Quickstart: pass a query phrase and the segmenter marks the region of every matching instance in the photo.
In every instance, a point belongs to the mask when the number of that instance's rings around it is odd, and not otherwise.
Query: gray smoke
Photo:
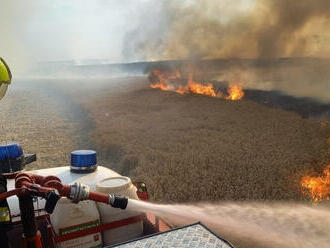
[[[222,71],[216,75],[212,71],[212,79],[229,81],[230,83],[239,84],[246,88],[273,90],[278,90],[294,96],[316,98],[326,102],[330,101],[329,89],[330,85],[330,76],[328,68],[330,53],[330,36],[328,31],[330,27],[330,2],[326,0],[304,0],[300,1],[278,0],[234,0],[215,1],[211,0],[199,1],[177,1],[172,0],[159,2],[153,9],[146,9],[142,15],[148,16],[147,20],[143,17],[135,30],[126,35],[125,55],[147,60],[162,60],[185,59],[193,61],[204,59],[222,58],[226,59],[237,58],[254,58],[256,63],[252,66],[243,63],[239,63]],[[290,63],[276,64],[264,63],[263,59],[272,59],[281,57],[291,57]],[[297,60],[297,57],[322,57],[326,60],[310,61]]]
[[[147,59],[185,59],[191,57],[207,58],[260,57],[307,56],[316,56],[329,57],[330,51],[328,44],[330,38],[327,31],[330,26],[330,2],[326,0],[304,0],[300,1],[276,0],[225,0],[220,2],[211,0],[201,1],[177,1],[172,0],[159,2],[153,9],[146,9],[141,16],[148,16],[149,20],[143,17],[136,30],[127,35],[127,40],[124,52],[131,52]]]

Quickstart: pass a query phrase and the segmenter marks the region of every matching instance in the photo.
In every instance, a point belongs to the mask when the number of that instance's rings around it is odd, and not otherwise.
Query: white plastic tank
[[[56,233],[56,234],[61,235],[66,234],[80,230],[86,229],[100,225],[100,218],[98,210],[95,202],[91,201],[82,201],[77,204],[72,203],[69,199],[65,198],[61,198],[58,202],[54,210],[53,214],[50,215],[51,222]],[[59,248],[74,248],[72,247],[81,248],[91,248],[102,247],[102,240],[101,233],[94,233],[81,237],[61,242],[58,245]]]
[[[82,201],[77,204],[73,203],[68,198],[62,198],[58,201],[53,213],[50,217],[52,225],[57,235],[61,235],[83,230],[100,225],[100,216],[95,202],[91,201]],[[72,173],[89,175],[97,170],[97,159],[96,152],[92,150],[77,150],[72,152],[71,153],[71,164],[70,168]],[[64,241],[59,244],[59,248],[89,248],[102,247],[102,240],[101,233],[96,233],[70,240]]]
[[[29,171],[27,172],[43,176],[47,176],[51,175],[59,177],[62,182],[66,184],[70,184],[78,182],[88,185],[93,192],[96,188],[96,183],[106,178],[113,177],[117,177],[121,175],[112,170],[108,168],[102,166],[98,166],[94,172],[90,173],[75,173],[70,170],[70,166],[64,166],[62,167],[58,167],[38,170]],[[10,207],[12,215],[17,215],[20,213],[19,208],[18,199],[19,198],[15,197],[8,198],[8,203]],[[34,209],[43,209],[45,204],[45,200],[38,198],[38,202],[34,202]],[[7,183],[8,190],[12,190],[15,189],[15,179],[9,179]]]
[[[138,199],[136,192],[136,188],[128,177],[118,176],[104,179],[98,182],[96,186],[96,191],[103,193],[113,193],[119,196],[125,196],[132,199]],[[143,232],[143,224],[142,220],[137,222],[113,229],[107,230],[103,232],[103,241],[104,245],[109,245],[122,242],[136,238],[142,236]],[[129,218],[135,216],[137,216],[141,213],[119,209],[113,208],[110,206],[103,203],[97,203],[99,210],[102,225],[104,224]]]

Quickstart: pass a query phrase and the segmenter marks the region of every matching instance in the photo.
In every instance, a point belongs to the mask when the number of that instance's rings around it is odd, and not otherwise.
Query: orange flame
[[[215,97],[216,95],[215,91],[212,84],[203,85],[203,84],[192,82],[191,82],[187,84],[189,85],[184,86],[180,85],[177,87],[179,88],[174,91],[180,94],[190,94],[188,93],[199,94],[204,95],[211,96]]]
[[[179,71],[177,69],[173,74],[171,73],[164,73],[161,71],[156,69],[152,71],[152,75],[156,77],[157,77],[157,82],[150,85],[151,88],[158,88],[164,91],[173,90],[174,88],[175,87],[168,82],[172,79],[181,78],[181,75]]]
[[[330,163],[323,171],[322,175],[321,175],[317,177],[308,176],[304,176],[301,180],[301,184],[303,189],[303,193],[305,194],[309,194],[314,202],[317,202],[323,200],[329,200],[330,194]]]
[[[241,87],[237,85],[231,85],[229,88],[229,96],[225,98],[231,100],[239,100],[243,98],[244,94],[244,93]]]
[[[164,91],[167,91],[168,89],[167,85],[166,85],[162,83],[158,83],[160,84],[151,84],[150,87],[153,88],[158,88]]]
[[[188,76],[188,82],[184,85],[179,84],[178,87],[171,83],[171,80],[176,79],[182,79],[181,73],[177,69],[173,72],[163,72],[159,70],[155,69],[150,73],[149,79],[152,77],[150,87],[153,88],[158,88],[164,91],[174,91],[180,94],[197,94],[224,98],[230,100],[238,100],[244,97],[244,93],[241,87],[237,85],[231,85],[228,90],[228,96],[223,96],[222,92],[216,92],[214,85],[211,83],[206,83],[206,84],[193,81],[193,72],[190,72]]]

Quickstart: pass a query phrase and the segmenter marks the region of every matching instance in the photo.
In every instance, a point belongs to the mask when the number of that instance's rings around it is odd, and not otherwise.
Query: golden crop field
[[[292,112],[268,108],[247,100],[232,101],[196,95],[181,95],[149,88],[145,78],[133,78],[129,79],[118,79],[107,88],[94,92],[84,102],[90,118],[94,120],[94,127],[91,132],[91,136],[103,153],[107,155],[111,163],[110,167],[137,180],[146,181],[153,201],[180,202],[206,200],[293,200],[302,199],[300,188],[300,180],[301,176],[312,171],[320,171],[330,160],[327,139],[329,135],[329,125],[321,125],[319,121],[304,119]]]
[[[36,152],[39,160],[28,168],[33,169],[69,165],[69,153],[75,149],[96,149],[99,154],[99,164],[113,169],[136,180],[147,182],[152,201],[174,202],[226,200],[295,200],[303,199],[300,189],[300,178],[307,173],[320,171],[330,160],[328,139],[330,126],[315,120],[304,119],[297,114],[279,109],[268,108],[248,100],[232,101],[196,95],[180,95],[173,92],[165,92],[155,89],[150,89],[146,77],[99,80],[91,82],[80,80],[74,82],[62,81],[50,81],[37,90],[26,87],[12,89],[1,104],[0,113],[1,141],[20,141],[26,152]]]
[[[75,146],[75,139],[74,134],[75,124],[62,116],[59,111],[56,103],[53,97],[35,89],[20,88],[8,91],[8,95],[0,103],[0,142],[10,142],[15,141],[21,143],[25,153],[37,153],[37,161],[27,166],[27,169],[35,169],[62,166],[68,164],[69,153]]]
[[[131,177],[133,181],[144,181],[147,185],[151,201],[167,203],[176,202],[213,202],[237,200],[238,202],[255,200],[260,201],[284,200],[288,201],[311,200],[301,194],[300,181],[302,176],[320,172],[330,161],[330,127],[328,122],[303,118],[296,113],[273,108],[268,108],[249,100],[233,101],[197,95],[181,95],[174,92],[167,92],[149,88],[149,84],[144,76],[137,78],[119,78],[94,80],[92,84],[89,80],[53,80],[42,82],[35,82],[29,86],[22,82],[12,89],[1,104],[0,115],[1,142],[17,141],[22,144],[25,152],[37,152],[38,161],[28,166],[28,170],[70,165],[70,151],[77,149],[97,149],[99,165],[105,166]],[[250,240],[224,235],[238,247],[263,247]]]

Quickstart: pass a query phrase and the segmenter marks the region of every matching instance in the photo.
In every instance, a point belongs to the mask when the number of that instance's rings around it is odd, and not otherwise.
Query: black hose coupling
[[[109,203],[112,207],[117,208],[126,209],[128,203],[128,199],[125,197],[123,197],[117,196],[113,194],[109,194]]]
[[[45,209],[47,213],[52,214],[55,208],[58,201],[58,200],[62,197],[58,195],[54,192],[56,191],[51,191],[46,194],[46,198]]]

